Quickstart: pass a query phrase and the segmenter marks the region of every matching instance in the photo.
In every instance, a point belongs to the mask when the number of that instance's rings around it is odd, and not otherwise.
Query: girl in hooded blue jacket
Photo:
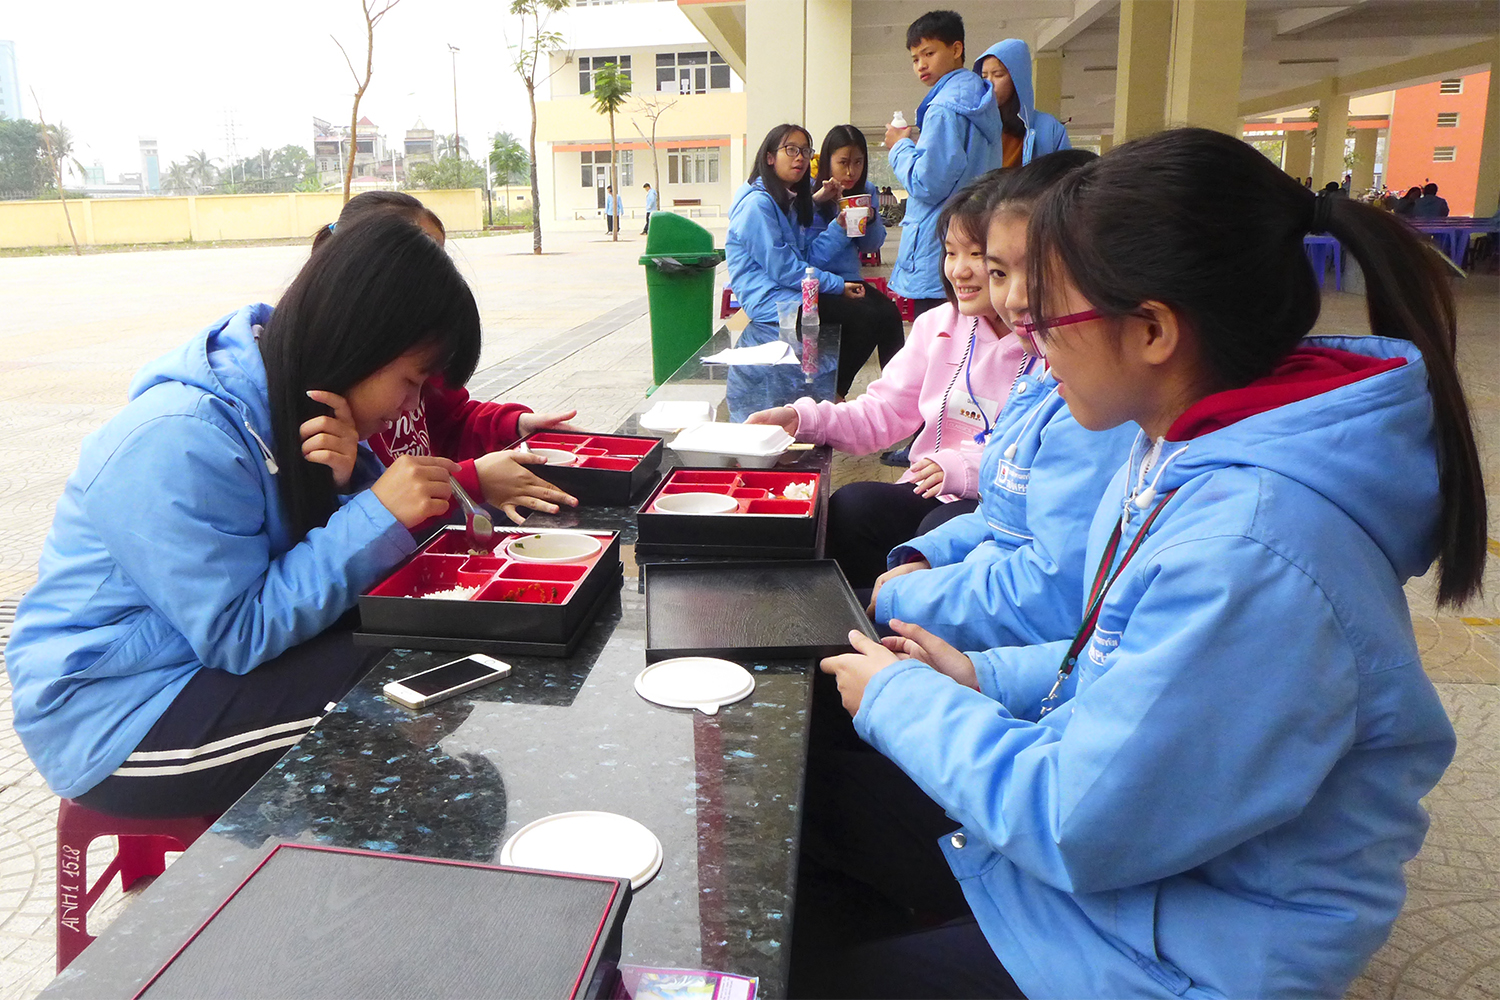
[[[942,839],[886,845],[885,863],[906,875],[943,857],[966,897],[969,920],[906,940],[855,948],[848,974],[873,997],[901,989],[880,978],[915,946],[939,993],[963,975],[994,997],[1339,997],[1387,935],[1405,896],[1401,865],[1419,850],[1428,822],[1419,800],[1438,782],[1454,751],[1454,733],[1420,662],[1402,584],[1437,561],[1439,604],[1456,607],[1479,590],[1485,556],[1485,495],[1467,409],[1453,361],[1454,303],[1440,260],[1395,219],[1350,199],[1311,194],[1238,139],[1185,128],[1130,142],[1063,180],[1037,204],[1027,241],[1034,335],[1082,426],[1137,425],[1140,440],[1100,506],[1089,533],[1090,586],[1077,636],[1054,643],[963,654],[919,629],[897,624],[888,648],[853,636],[858,652],[826,660],[860,734],[919,785],[929,817],[950,817]],[[1300,243],[1307,232],[1333,234],[1356,256],[1367,279],[1371,337],[1310,337],[1320,295]],[[929,961],[948,936],[975,942],[981,932],[989,947],[948,965]]]
[[[988,49],[975,61],[974,70],[992,87],[1002,123],[1002,166],[1007,167],[1025,165],[1037,157],[1059,150],[1071,148],[1065,127],[1053,115],[1035,109],[1031,53],[1025,40],[1013,38],[1001,41]]]
[[[883,365],[904,344],[898,314],[891,323],[893,304],[853,277],[846,277],[847,261],[854,245],[846,233],[841,211],[822,217],[816,215],[810,172],[813,151],[808,133],[798,125],[785,124],[772,128],[761,145],[748,181],[734,194],[725,244],[729,283],[750,321],[774,328],[778,322],[778,303],[801,302],[801,284],[810,265],[819,281],[819,321],[842,326],[836,392],[845,397],[860,368],[878,347]]]
[[[440,372],[452,386],[465,382],[479,358],[480,326],[474,298],[445,251],[414,223],[386,212],[345,224],[314,251],[275,309],[260,303],[233,312],[137,374],[126,408],[83,442],[78,468],[66,484],[38,566],[38,581],[20,603],[6,654],[17,731],[39,771],[57,794],[109,814],[152,817],[218,814],[230,805],[358,681],[379,654],[353,649],[348,632],[331,628],[365,590],[415,549],[409,528],[447,511],[453,462],[435,457],[402,455],[386,470],[362,443],[413,407],[428,376]]]

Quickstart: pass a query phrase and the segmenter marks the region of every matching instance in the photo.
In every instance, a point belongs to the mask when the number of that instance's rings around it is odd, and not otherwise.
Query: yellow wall
[[[87,245],[242,240],[310,237],[321,226],[335,219],[342,206],[341,192],[81,200],[67,202],[78,243]],[[60,201],[0,201],[0,248],[70,246],[68,227]],[[484,192],[478,189],[411,192],[441,218],[449,232],[475,231],[483,228]]]

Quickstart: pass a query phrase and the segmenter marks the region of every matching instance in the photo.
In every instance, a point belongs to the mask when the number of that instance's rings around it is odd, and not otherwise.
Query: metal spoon
[[[453,476],[449,474],[450,483],[453,493],[458,499],[466,514],[467,531],[475,547],[491,551],[494,547],[494,532],[493,523],[486,513],[477,506]]]

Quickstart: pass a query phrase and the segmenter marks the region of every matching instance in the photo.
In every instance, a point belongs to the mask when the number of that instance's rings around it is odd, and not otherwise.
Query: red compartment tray
[[[575,562],[543,563],[509,557],[505,547],[510,539],[535,532],[524,529],[499,529],[499,543],[492,553],[471,554],[467,532],[459,525],[443,529],[421,549],[360,598],[362,630],[357,639],[378,645],[382,636],[391,638],[391,644],[421,648],[421,638],[516,643],[515,652],[530,652],[542,647],[553,655],[569,655],[611,585],[618,585],[620,569],[618,532],[587,532],[602,543],[599,552]]]
[[[529,436],[520,443],[529,447],[566,451],[579,457],[572,465],[533,465],[531,470],[577,498],[582,504],[627,505],[654,475],[661,463],[662,443],[661,438],[620,435],[600,435],[574,432],[544,431]]]
[[[671,471],[637,511],[637,553],[672,556],[713,555],[776,556],[786,558],[813,558],[816,553],[819,521],[825,508],[823,478],[819,472],[677,468]],[[656,508],[660,497],[684,493],[714,493],[735,499],[738,509],[720,514],[675,513]],[[795,484],[812,484],[812,497],[806,500],[785,498],[786,489]]]

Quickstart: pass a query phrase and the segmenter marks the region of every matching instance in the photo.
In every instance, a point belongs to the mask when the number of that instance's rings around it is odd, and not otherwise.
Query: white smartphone
[[[477,653],[384,685],[383,692],[386,697],[408,708],[420,709],[507,676],[512,669],[510,664],[489,656]]]

